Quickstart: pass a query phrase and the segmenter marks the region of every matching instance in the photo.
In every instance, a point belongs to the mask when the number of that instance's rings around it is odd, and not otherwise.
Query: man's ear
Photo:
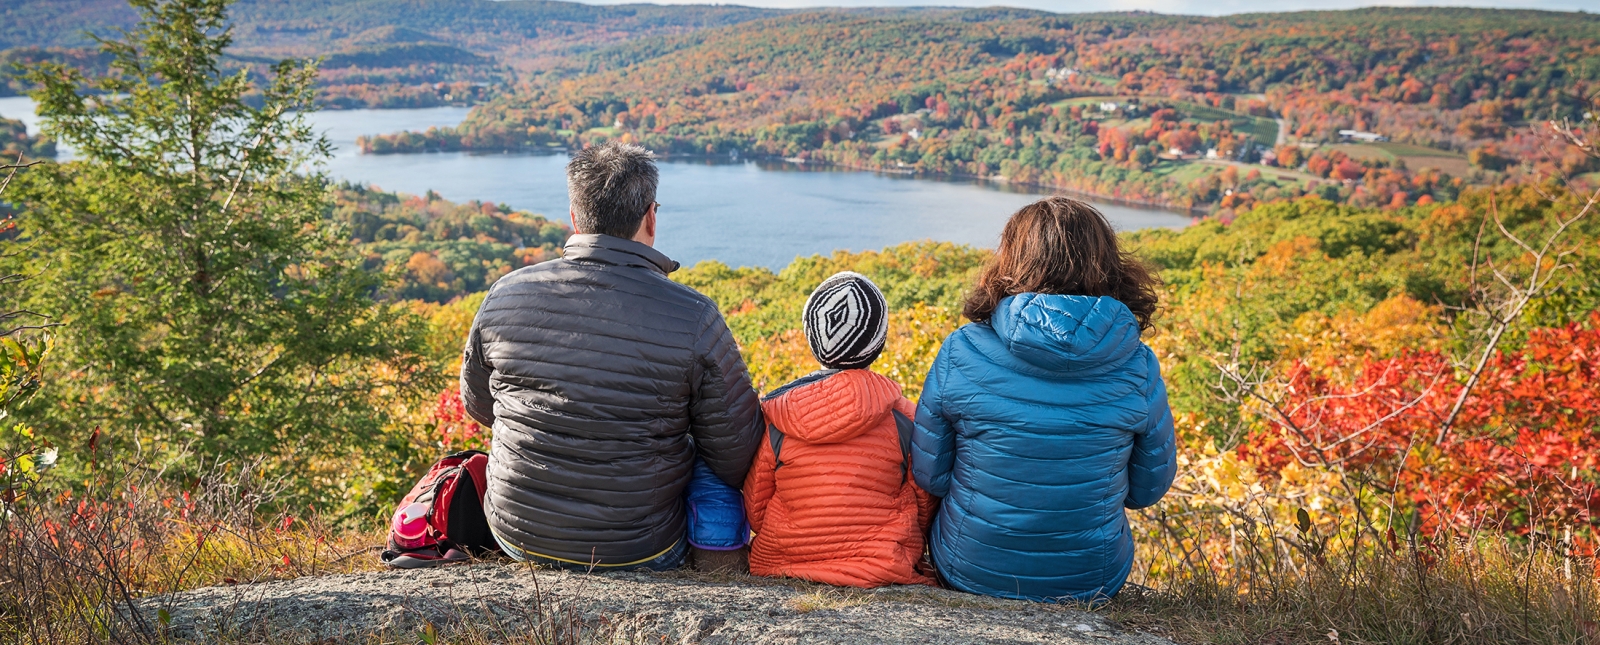
[[[657,216],[656,209],[656,205],[652,204],[645,217],[641,225],[643,231],[649,238],[653,239],[656,235]]]
[[[576,220],[575,211],[569,210],[569,215],[572,231],[573,229],[574,234],[582,234],[585,232],[580,229]]]

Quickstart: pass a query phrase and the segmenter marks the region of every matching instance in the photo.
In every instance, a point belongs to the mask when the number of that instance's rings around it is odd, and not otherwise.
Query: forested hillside
[[[391,298],[444,302],[466,293],[486,290],[496,280],[515,269],[557,257],[571,230],[564,225],[508,206],[472,201],[462,204],[448,202],[432,192],[418,197],[380,191],[365,186],[342,184],[332,188],[332,219],[347,227],[357,250],[365,256],[368,268],[387,273],[393,278],[384,295]]]
[[[1233,208],[1258,201],[1309,194],[1373,207],[1452,199],[1463,184],[1496,184],[1511,174],[1583,174],[1600,169],[1591,159],[1554,147],[1531,126],[1547,119],[1578,118],[1600,79],[1600,18],[1586,14],[1452,9],[1370,9],[1366,10],[1198,18],[1135,14],[1053,14],[978,10],[870,15],[824,12],[784,16],[681,36],[645,38],[593,53],[537,76],[517,93],[480,107],[457,130],[368,141],[375,153],[433,149],[550,149],[623,136],[663,151],[697,154],[761,154],[884,170],[991,177],[1175,206]],[[1340,130],[1359,130],[1367,140],[1341,135]]]
[[[306,51],[338,45],[341,39],[376,28],[396,26],[435,32],[458,43],[484,51],[502,50],[508,38],[514,43],[541,37],[577,34],[597,28],[614,33],[727,25],[755,18],[777,15],[775,11],[733,6],[666,6],[650,4],[596,6],[588,4],[550,0],[242,0],[230,8],[229,16],[236,29],[240,46],[247,52],[268,48],[300,48]],[[138,13],[123,0],[53,0],[49,2],[7,2],[0,5],[0,48],[27,47],[91,47],[94,43],[83,32],[133,27]]]
[[[358,107],[402,108],[476,103],[516,80],[517,73],[551,66],[569,55],[644,36],[678,34],[774,15],[776,11],[730,6],[593,5],[543,0],[287,0],[242,0],[231,9],[235,40],[230,63],[264,74],[266,62],[289,56],[326,56],[319,85],[323,104],[333,108]],[[137,13],[121,0],[53,0],[49,2],[0,2],[0,47],[7,62],[46,58],[56,60],[82,58],[93,43],[87,33],[107,35],[133,24]],[[15,81],[0,85],[0,96],[21,91]]]
[[[30,158],[53,157],[55,153],[55,144],[43,135],[30,135],[22,121],[0,118],[0,159],[9,162],[17,162],[19,154]]]

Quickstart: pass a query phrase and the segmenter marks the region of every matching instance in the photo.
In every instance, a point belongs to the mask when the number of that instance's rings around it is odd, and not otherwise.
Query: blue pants
[[[751,531],[746,519],[742,495],[738,489],[729,486],[713,473],[703,460],[697,459],[695,463],[686,495],[688,534],[687,538],[691,545],[700,549],[721,551],[738,549],[748,544]]]

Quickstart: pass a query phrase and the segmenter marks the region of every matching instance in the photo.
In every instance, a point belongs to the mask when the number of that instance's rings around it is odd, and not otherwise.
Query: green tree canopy
[[[48,386],[24,414],[59,445],[81,447],[97,428],[101,444],[163,458],[184,454],[210,459],[263,458],[308,490],[338,486],[349,467],[339,459],[379,443],[399,396],[431,375],[418,356],[421,326],[398,308],[374,300],[383,277],[363,269],[344,229],[331,218],[328,185],[318,166],[330,147],[307,123],[316,71],[312,62],[283,61],[266,80],[223,71],[219,61],[232,40],[225,16],[230,0],[131,0],[142,17],[135,29],[99,43],[111,60],[110,75],[90,82],[79,69],[43,64],[30,74],[46,132],[73,148],[73,162],[39,166],[14,188],[22,205],[21,239],[32,246],[26,258],[40,278],[26,283],[31,308],[52,314],[63,324]],[[200,458],[166,464],[182,473]]]

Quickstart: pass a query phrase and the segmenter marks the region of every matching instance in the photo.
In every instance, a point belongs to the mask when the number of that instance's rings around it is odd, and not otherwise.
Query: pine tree
[[[283,61],[264,79],[224,69],[224,53],[231,41],[226,0],[130,0],[142,17],[136,28],[99,43],[112,61],[110,75],[94,79],[63,65],[43,64],[30,73],[45,131],[71,148],[74,161],[40,166],[13,186],[23,207],[20,239],[36,279],[26,283],[31,308],[51,313],[62,325],[47,388],[22,413],[58,445],[81,447],[98,428],[101,445],[154,458],[181,474],[211,459],[260,459],[300,482],[341,474],[338,458],[380,443],[394,398],[431,377],[420,358],[421,326],[400,308],[374,300],[383,277],[364,269],[344,230],[331,219],[328,183],[318,168],[330,145],[309,126],[316,72],[314,62]]]

